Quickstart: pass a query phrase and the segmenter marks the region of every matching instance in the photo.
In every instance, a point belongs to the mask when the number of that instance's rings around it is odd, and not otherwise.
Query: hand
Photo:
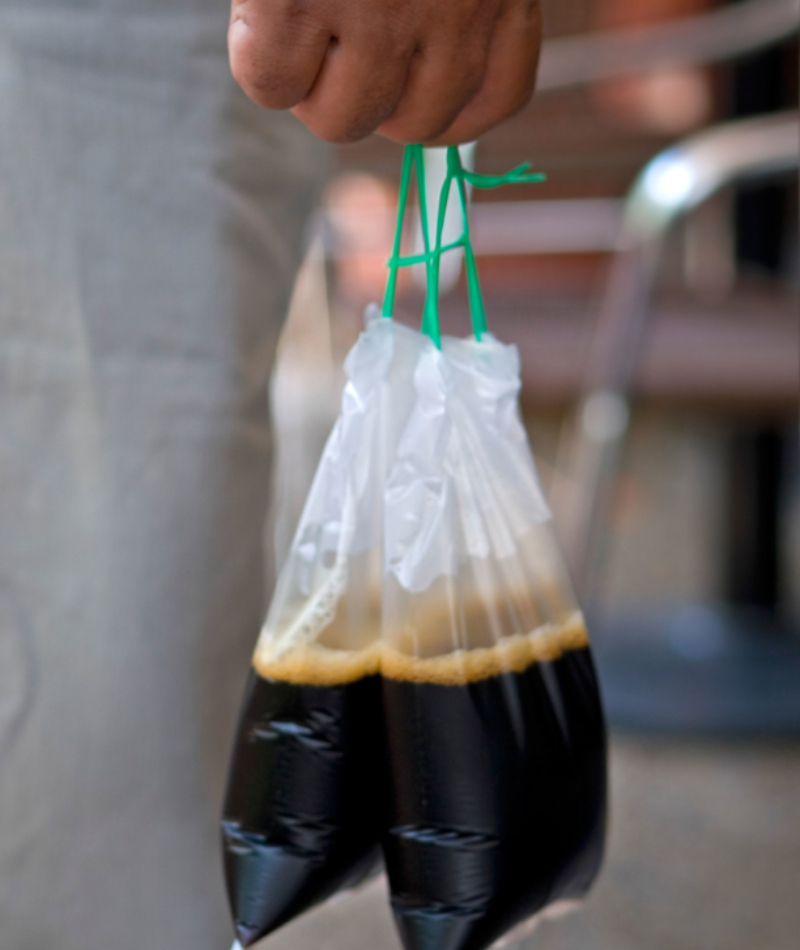
[[[534,89],[541,33],[539,0],[233,0],[228,41],[233,75],[253,101],[270,109],[290,109],[314,133],[326,141],[344,143],[356,141],[375,131],[400,143],[456,144],[474,139],[526,105]]]

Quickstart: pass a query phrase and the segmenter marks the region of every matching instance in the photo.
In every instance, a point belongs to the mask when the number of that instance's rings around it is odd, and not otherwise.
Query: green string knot
[[[463,169],[458,146],[448,146],[446,174],[440,193],[434,243],[432,248],[427,209],[423,147],[419,143],[405,146],[398,201],[398,216],[392,255],[388,262],[389,274],[382,313],[384,317],[391,318],[393,314],[398,270],[402,267],[422,264],[426,266],[427,288],[421,331],[429,336],[437,347],[441,347],[438,306],[440,261],[442,253],[463,247],[472,325],[475,338],[480,340],[487,331],[486,317],[470,233],[466,184],[479,188],[494,188],[509,184],[540,182],[546,178],[543,174],[529,172],[530,164],[525,162],[503,175],[482,175]],[[412,169],[415,173],[419,197],[420,219],[423,241],[423,254],[401,256],[400,251],[404,218],[407,205]],[[445,216],[451,188],[454,183],[457,189],[462,213],[463,229],[460,238],[442,246]]]

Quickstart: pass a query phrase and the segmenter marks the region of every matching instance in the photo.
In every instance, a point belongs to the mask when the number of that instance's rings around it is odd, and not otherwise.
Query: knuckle
[[[436,138],[446,132],[458,117],[471,97],[467,88],[462,88],[460,95],[439,103],[437,108],[415,118],[416,131],[423,142]]]
[[[234,77],[250,98],[263,107],[277,110],[289,108],[297,102],[299,97],[296,95],[283,77],[273,76],[269,71],[255,70],[249,66],[237,67],[232,62],[232,70]]]
[[[440,118],[435,121],[421,121],[414,128],[412,138],[416,141],[427,143],[437,138],[445,133],[452,123],[454,117],[448,114],[447,118],[444,119]]]
[[[333,124],[327,126],[323,125],[320,130],[315,132],[319,138],[331,144],[344,145],[356,143],[367,136],[370,132],[362,132],[359,127],[340,124]]]
[[[229,32],[229,58],[232,75],[248,96],[261,106],[272,109],[286,109],[296,104],[304,94],[297,71],[286,57],[276,55],[274,44],[257,36],[248,28],[238,23],[233,23]]]
[[[299,109],[294,112],[313,134],[327,143],[341,145],[351,144],[364,138],[374,130],[374,126],[366,128],[364,124],[351,120],[333,118],[319,113]]]
[[[415,117],[406,122],[401,130],[407,141],[425,143],[432,141],[442,135],[452,123],[454,117],[449,114],[445,117],[439,116],[434,118],[422,117]]]
[[[261,106],[271,109],[287,109],[296,104],[303,97],[294,80],[284,72],[267,66],[260,66],[251,62],[236,60],[231,58],[231,67],[233,76],[249,97]]]
[[[356,88],[344,90],[340,88],[336,94],[331,89],[319,100],[302,103],[295,112],[315,134],[327,141],[339,144],[346,144],[359,141],[371,134],[389,117],[394,110],[403,87],[395,77],[386,77],[383,82],[376,82],[370,85],[361,84]]]
[[[402,115],[394,116],[380,125],[381,133],[398,142],[413,143],[425,143],[436,139],[448,129],[458,114],[456,110],[449,109],[445,114],[439,110],[432,112],[415,110],[404,110]]]
[[[485,73],[485,61],[482,57],[477,56],[466,59],[457,67],[453,67],[454,80],[447,93],[438,100],[428,104],[434,107],[426,109],[424,114],[414,117],[415,131],[421,141],[425,142],[438,137],[448,130],[461,113],[478,94],[483,84]]]
[[[391,115],[395,108],[401,92],[402,88],[380,87],[376,86],[371,90],[364,90],[359,103],[352,113],[348,123],[350,134],[357,138],[362,138],[371,133],[384,121]]]

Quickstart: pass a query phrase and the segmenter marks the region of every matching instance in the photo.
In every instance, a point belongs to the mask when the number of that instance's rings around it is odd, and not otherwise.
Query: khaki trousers
[[[262,527],[267,496],[270,447],[267,384],[277,336],[301,253],[305,220],[323,179],[326,152],[290,115],[264,113],[247,100],[230,77],[226,53],[227,0],[0,0],[0,950],[227,950],[232,938],[220,871],[218,822],[228,751],[244,678],[263,612]]]

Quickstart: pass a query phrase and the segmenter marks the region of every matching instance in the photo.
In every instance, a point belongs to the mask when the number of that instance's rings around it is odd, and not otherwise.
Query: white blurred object
[[[433,240],[436,233],[441,190],[445,180],[447,167],[447,148],[425,148],[424,155],[426,203],[429,229]],[[450,190],[445,216],[442,240],[443,246],[458,239],[463,232],[464,222],[457,186],[455,181]],[[463,252],[460,248],[443,255],[440,262],[439,281],[439,295],[445,295],[455,287],[460,274],[463,257]],[[475,162],[476,142],[459,146],[459,153],[463,167],[470,171],[474,170]],[[420,222],[416,217],[413,254],[422,254],[425,250]],[[413,268],[414,281],[423,291],[426,286],[426,269],[421,265]],[[467,184],[466,189],[468,201],[471,194],[471,189]]]
[[[502,201],[483,202],[470,206],[470,227],[473,249],[478,256],[608,252],[617,249],[622,219],[624,200],[615,198]],[[353,230],[360,229],[364,236],[352,241],[341,238],[344,231],[341,223],[345,215],[340,205],[333,203],[330,209],[329,221],[336,233],[332,253],[339,266],[364,256],[361,247],[366,243],[366,235],[378,234],[383,239],[383,222],[387,215],[384,208],[365,208],[352,218]],[[385,280],[385,262],[391,250],[385,249],[379,257],[382,281],[372,296],[379,296]],[[454,250],[442,258],[442,264],[452,257],[459,262],[464,256]],[[397,213],[396,205],[389,212],[393,229]],[[360,286],[366,291],[367,282],[361,279]],[[381,247],[389,242],[380,240]],[[348,289],[353,283],[348,277]],[[410,268],[422,272],[424,268]]]
[[[592,393],[584,402],[581,411],[582,427],[588,438],[599,443],[611,441],[620,437],[626,430],[629,419],[629,410],[626,400],[617,393],[607,390]]]
[[[800,137],[798,133],[798,116],[796,112],[770,114],[726,124],[698,133],[655,157],[644,169],[635,183],[626,201],[622,241],[623,247],[636,246],[646,241],[660,239],[673,220],[699,205],[729,181],[761,176],[790,170],[796,167],[800,153]]]
[[[590,198],[529,201],[501,201],[481,202],[470,209],[472,245],[477,256],[607,252],[616,249],[622,218],[623,200],[612,198]]]
[[[270,383],[271,408],[275,446],[271,507],[267,531],[273,538],[266,548],[274,560],[271,568],[282,563],[287,552],[326,440],[336,418],[341,389],[340,373],[334,364],[323,241],[319,232],[312,239],[295,284],[285,325],[279,341],[276,360]]]

